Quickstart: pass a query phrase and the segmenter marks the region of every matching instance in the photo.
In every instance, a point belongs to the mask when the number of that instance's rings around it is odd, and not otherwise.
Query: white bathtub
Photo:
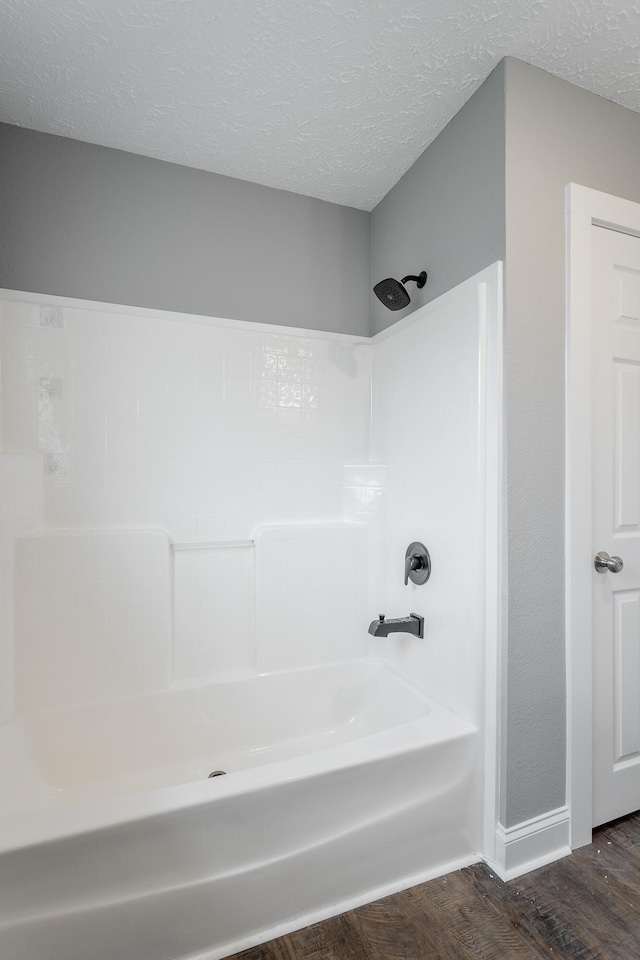
[[[477,859],[480,824],[477,781],[478,730],[439,705],[428,703],[418,691],[378,662],[358,661],[25,716],[0,729],[3,789],[0,848],[0,957],[16,960],[113,960],[117,957],[166,960],[225,957],[239,949]],[[209,779],[208,773],[221,768],[228,774]]]

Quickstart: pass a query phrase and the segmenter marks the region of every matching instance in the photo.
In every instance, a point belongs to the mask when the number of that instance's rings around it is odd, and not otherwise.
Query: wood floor
[[[640,812],[599,829],[594,835],[594,842],[564,859],[504,885],[485,865],[476,865],[381,900],[235,955],[234,960],[470,960],[536,960],[540,958],[567,958],[571,960],[633,960],[640,957]]]

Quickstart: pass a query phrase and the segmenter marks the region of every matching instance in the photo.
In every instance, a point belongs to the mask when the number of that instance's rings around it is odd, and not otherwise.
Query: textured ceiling
[[[0,120],[233,176],[365,209],[373,207],[436,136],[504,55],[515,56],[631,109],[640,110],[640,15],[637,0],[0,0]]]

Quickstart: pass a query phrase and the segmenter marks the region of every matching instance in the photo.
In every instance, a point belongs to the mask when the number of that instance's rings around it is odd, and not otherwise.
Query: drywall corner
[[[372,295],[372,333],[376,334],[406,314],[433,300],[496,261],[505,259],[504,141],[505,137],[504,65],[502,61],[451,121],[373,211],[371,223],[372,283],[390,276],[397,278],[426,269],[430,278],[421,292],[409,283],[412,304],[404,311],[391,313]]]

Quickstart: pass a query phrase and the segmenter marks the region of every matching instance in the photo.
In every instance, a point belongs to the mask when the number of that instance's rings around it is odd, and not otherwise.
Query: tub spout
[[[418,637],[424,639],[424,617],[413,613],[409,617],[386,619],[384,614],[380,614],[377,620],[372,621],[367,632],[374,636],[387,636],[391,633],[407,633]]]

